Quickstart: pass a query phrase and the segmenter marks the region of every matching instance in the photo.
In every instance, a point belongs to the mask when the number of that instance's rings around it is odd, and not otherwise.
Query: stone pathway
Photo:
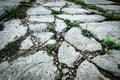
[[[120,21],[105,21],[105,17],[98,14],[93,14],[92,10],[83,9],[81,6],[65,0],[36,0],[36,1],[33,7],[27,10],[27,17],[24,19],[15,19],[4,22],[4,30],[0,31],[0,50],[3,51],[3,50],[8,43],[13,42],[22,37],[23,37],[20,44],[19,50],[16,54],[11,57],[7,56],[3,58],[1,58],[0,69],[0,80],[120,80],[120,50],[115,49],[111,49],[109,54],[103,50],[106,50],[102,43],[102,40],[107,38],[108,37],[112,38],[115,42],[117,44],[120,40]],[[93,1],[93,2],[97,0],[95,0],[89,1],[91,0],[85,0],[86,3],[93,4],[97,4],[99,5],[97,6],[102,6],[98,4],[109,4],[113,3],[113,2],[105,0],[99,1],[94,3],[90,3]],[[66,20],[76,21],[79,25],[78,27],[74,27],[70,26],[66,23]],[[83,32],[85,30],[89,30],[93,35],[92,37],[86,37]],[[60,12],[63,12],[60,14],[53,14],[53,10]],[[8,1],[10,0],[4,0],[3,3]],[[1,2],[0,1],[0,6],[3,6]],[[108,8],[112,5],[108,5],[104,7],[110,6]],[[11,0],[12,3],[12,1],[17,1],[15,0]]]

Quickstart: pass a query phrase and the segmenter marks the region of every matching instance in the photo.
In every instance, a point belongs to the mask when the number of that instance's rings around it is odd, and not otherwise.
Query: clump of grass
[[[72,27],[79,27],[79,23],[75,21],[71,21],[67,19],[63,21],[69,26]]]
[[[8,43],[8,45],[6,45],[4,49],[0,51],[0,58],[2,59],[10,57],[17,53],[19,51],[20,43],[22,42],[23,38],[22,37],[13,42]]]
[[[57,11],[53,9],[52,10],[52,14],[62,14],[62,11]]]
[[[22,7],[27,7],[28,8],[33,6],[33,3],[31,2],[21,1],[19,6]]]
[[[55,31],[55,27],[51,26],[48,26],[47,28],[47,32],[48,31],[50,32]]]
[[[93,33],[91,31],[87,30],[83,29],[85,30],[82,30],[82,35],[83,35],[87,37],[93,37]]]
[[[20,6],[14,6],[9,10],[7,11],[10,16],[11,17],[18,18],[22,18],[26,16],[26,11],[25,13],[24,9],[21,9]]]
[[[107,20],[120,20],[120,14],[116,14],[108,13],[102,13],[101,15],[107,18],[105,19]]]
[[[60,63],[61,68],[63,69],[68,67],[66,63]]]
[[[52,51],[56,50],[55,49],[55,45],[54,44],[50,44],[48,45],[47,45],[45,50],[46,50],[48,54],[52,54]]]
[[[105,49],[106,52],[111,49],[113,49],[120,50],[120,42],[116,43],[115,44],[114,40],[108,37],[102,41],[102,44]]]

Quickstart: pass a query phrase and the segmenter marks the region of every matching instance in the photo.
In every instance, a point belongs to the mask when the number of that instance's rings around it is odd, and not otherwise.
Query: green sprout
[[[68,67],[66,63],[60,63],[61,68],[63,69]]]
[[[73,27],[79,27],[79,23],[75,21],[71,21],[67,19],[65,20],[64,20],[67,25]]]
[[[113,49],[120,50],[120,42],[116,43],[115,44],[114,40],[108,37],[102,41],[102,44],[105,49],[105,52],[108,52],[108,50]]]
[[[53,52],[55,48],[55,45],[54,44],[50,44],[46,46],[46,50],[48,54],[52,54],[52,50]]]
[[[52,10],[52,14],[62,14],[62,11],[57,11],[53,9]]]
[[[48,26],[47,28],[47,32],[48,31],[50,32],[55,31],[55,27],[51,26]]]
[[[85,30],[82,30],[82,34],[87,37],[93,37],[93,33],[91,31],[87,30],[83,29]]]

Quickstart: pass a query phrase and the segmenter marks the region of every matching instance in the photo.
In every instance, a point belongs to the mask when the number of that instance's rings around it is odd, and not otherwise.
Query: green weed
[[[55,45],[53,44],[49,44],[51,45],[47,45],[45,50],[46,50],[48,54],[52,54],[52,51],[56,50],[55,49]]]
[[[63,63],[60,63],[61,68],[63,69],[68,67],[67,64]]]
[[[75,21],[71,21],[67,19],[63,21],[69,26],[72,27],[79,27],[79,23]]]
[[[102,43],[103,47],[107,50],[105,51],[112,49],[120,50],[120,41],[119,43],[115,43],[114,40],[108,37],[102,41]]]
[[[62,14],[62,11],[57,11],[53,9],[52,10],[52,14]]]
[[[87,30],[83,29],[85,30],[82,30],[82,35],[83,35],[87,37],[93,37],[93,33],[91,31]]]
[[[47,32],[48,31],[50,32],[55,31],[55,27],[51,26],[48,26],[47,28]]]

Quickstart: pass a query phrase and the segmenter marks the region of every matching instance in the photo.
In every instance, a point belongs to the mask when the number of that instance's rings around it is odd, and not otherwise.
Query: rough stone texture
[[[58,56],[59,62],[64,63],[66,63],[68,65],[66,66],[73,67],[73,64],[75,60],[77,60],[78,57],[82,57],[82,55],[78,52],[76,52],[74,48],[72,46],[65,42],[62,42],[62,43],[59,49]]]
[[[5,26],[3,31],[0,31],[0,50],[4,48],[5,46],[6,45],[10,42],[12,42],[21,37],[22,36],[24,36],[27,32],[27,27],[25,27],[22,25],[20,20],[18,19],[14,20],[12,20],[4,23],[4,27]]]
[[[20,50],[21,49],[30,49],[31,46],[32,48],[33,44],[31,40],[31,37],[30,36],[26,38],[21,44]]]
[[[105,11],[105,12],[110,13],[116,13],[120,14],[120,6],[118,5],[95,5],[98,7]]]
[[[34,33],[34,36],[40,40],[39,42],[44,43],[50,39],[54,34],[50,32],[42,32],[40,33]]]
[[[36,23],[34,24],[30,24],[28,25],[30,30],[33,31],[38,31],[38,30],[42,32],[45,31],[48,25],[45,23]]]
[[[60,11],[61,7],[52,7],[54,8],[50,8],[57,11]]]
[[[56,43],[56,40],[52,39],[49,40],[49,41],[44,44],[46,45],[48,45],[51,44],[49,45],[54,44]]]
[[[114,3],[114,2],[106,0],[83,0],[85,3],[90,4],[110,4]]]
[[[62,14],[60,15],[56,15],[60,18],[72,20],[76,20],[81,22],[85,22],[96,21],[101,21],[105,19],[106,18],[100,15],[70,15],[66,14]]]
[[[120,65],[120,58],[119,54],[120,56],[120,51],[114,50],[109,51],[112,53],[108,55],[108,54],[102,56],[98,56],[93,59],[92,58],[92,62],[96,64],[98,66],[110,72],[115,75],[120,77],[120,70],[118,65]],[[104,64],[104,65],[103,66],[103,64]]]
[[[113,38],[116,42],[120,42],[120,21],[107,21],[103,22],[94,22],[90,23],[80,24],[80,25],[83,29],[87,29],[91,31],[92,33],[96,35],[97,38],[101,40],[106,38],[109,37]]]
[[[66,23],[62,20],[56,19],[55,26],[56,24],[55,29],[57,32],[62,32],[66,27],[67,29],[67,27]]]
[[[95,66],[91,63],[87,61],[83,61],[85,62],[82,62],[80,66],[79,66],[77,70],[77,74],[75,78],[75,80],[111,80],[109,79],[104,77],[99,71],[96,66]],[[102,63],[102,65],[103,65],[103,64]]]
[[[63,1],[57,2],[59,1],[55,2],[48,2],[44,4],[43,5],[43,6],[56,7],[64,6],[66,3],[67,2]]]
[[[65,40],[67,41],[78,49],[84,51],[86,50],[91,51],[101,50],[102,46],[101,48],[101,44],[96,41],[96,40],[92,38],[88,38],[84,36],[81,34],[81,30],[78,28],[71,28],[65,35]]]
[[[38,7],[31,8],[27,10],[27,15],[38,15],[51,14],[51,11],[46,8],[42,6],[36,6]]]
[[[75,14],[81,14],[90,13],[90,11],[84,9],[76,8],[65,8],[61,10],[65,12],[63,13]]]
[[[13,62],[12,62],[11,66],[9,63],[5,62],[1,64],[0,65],[1,69],[0,70],[0,80],[54,80],[54,79],[57,74],[56,73],[57,69],[54,65],[53,67],[53,58],[52,56],[48,56],[46,52],[44,51],[40,51],[36,53],[27,57],[22,57],[17,60],[16,60]]]
[[[42,22],[54,22],[54,16],[52,15],[45,15],[43,16],[30,16],[29,21]]]

